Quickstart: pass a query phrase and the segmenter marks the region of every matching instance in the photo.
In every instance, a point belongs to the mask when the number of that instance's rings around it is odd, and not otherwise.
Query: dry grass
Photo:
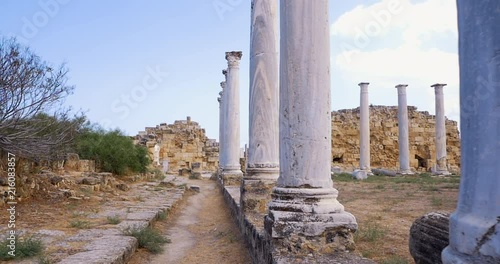
[[[379,176],[371,176],[365,181],[353,180],[350,175],[342,174],[333,177],[335,186],[339,191],[339,201],[345,206],[345,210],[355,215],[359,226],[355,239],[358,252],[364,256],[374,260],[378,263],[397,264],[414,263],[408,248],[409,230],[414,220],[428,212],[439,211],[451,212],[455,210],[458,194],[459,176],[445,177],[435,177],[425,174],[410,176],[393,177]]]

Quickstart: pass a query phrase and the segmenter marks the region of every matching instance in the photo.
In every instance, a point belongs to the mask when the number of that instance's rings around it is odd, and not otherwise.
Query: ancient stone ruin
[[[369,120],[370,134],[370,167],[375,168],[381,168],[395,170],[400,169],[398,141],[398,120],[397,116],[398,106],[378,106],[370,105],[369,110],[370,116]],[[337,166],[343,169],[351,171],[359,166],[360,158],[360,112],[359,107],[354,109],[345,109],[332,112],[332,166]],[[435,127],[435,116],[430,114],[426,111],[417,111],[416,107],[408,105],[409,135],[409,164],[412,169],[423,172],[430,171],[436,164]],[[452,172],[458,173],[460,169],[460,138],[456,121],[446,119],[446,142],[448,169]]]
[[[205,131],[197,122],[191,121],[190,116],[185,120],[178,120],[171,124],[163,123],[154,127],[147,127],[135,137],[135,143],[144,145],[148,147],[154,165],[164,168],[165,172],[176,174],[183,170],[209,171],[213,172],[217,171],[219,164],[219,145],[215,139],[210,139],[205,135]]]

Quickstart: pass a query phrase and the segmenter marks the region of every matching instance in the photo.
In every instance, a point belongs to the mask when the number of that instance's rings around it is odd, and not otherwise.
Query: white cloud
[[[417,3],[412,3],[408,0],[382,0],[369,6],[360,5],[340,16],[331,26],[331,33],[335,42],[339,43],[343,50],[339,53],[335,54],[333,59],[335,67],[340,70],[342,75],[356,82],[362,76],[363,80],[379,86],[392,87],[399,83],[405,83],[422,90],[414,94],[417,98],[410,98],[420,103],[419,108],[434,111],[434,95],[430,85],[438,82],[449,84],[445,89],[445,106],[446,116],[458,121],[459,111],[459,98],[458,94],[459,78],[458,55],[440,50],[436,48],[424,49],[422,44],[432,45],[435,40],[436,34],[451,33],[457,38],[457,27],[456,8],[454,0],[428,0]],[[369,45],[376,39],[385,43],[400,43],[398,47],[376,49]],[[379,23],[379,27],[383,29],[377,34],[366,30],[369,23]],[[391,12],[390,5],[399,6],[399,12]],[[376,14],[388,14],[392,16],[385,16],[385,20],[378,19]],[[452,47],[457,44],[456,40],[447,46]],[[377,42],[379,47],[381,42]]]

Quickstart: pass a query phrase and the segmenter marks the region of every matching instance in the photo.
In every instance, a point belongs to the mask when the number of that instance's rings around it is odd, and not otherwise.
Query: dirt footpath
[[[228,263],[234,264],[241,263],[251,263],[251,260],[238,229],[231,216],[229,210],[224,201],[222,195],[215,182],[206,179],[202,180],[189,180],[188,185],[198,185],[201,191],[192,195],[186,201],[182,203],[168,216],[169,222],[157,225],[158,228],[163,228],[167,237],[171,239],[171,243],[165,245],[165,251],[158,255],[152,255],[142,251],[136,253],[128,264],[138,264],[148,263],[152,264],[189,263],[204,263],[208,264],[215,263],[219,264]]]

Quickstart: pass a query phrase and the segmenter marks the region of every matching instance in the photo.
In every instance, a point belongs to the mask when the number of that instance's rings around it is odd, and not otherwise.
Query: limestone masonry
[[[216,171],[218,167],[219,151],[219,145],[215,139],[209,139],[205,134],[205,130],[199,126],[198,122],[193,122],[189,116],[186,120],[178,120],[171,124],[163,123],[155,127],[147,127],[135,137],[137,143],[147,146],[153,159],[153,164],[158,166],[163,164],[163,168],[170,173],[178,173],[181,168],[191,169],[194,164],[199,170],[197,162],[201,165],[201,171]],[[158,155],[155,155],[155,145],[159,145],[158,151]]]
[[[370,105],[370,151],[372,168],[382,168],[398,170],[399,164],[397,106],[376,106]],[[359,108],[354,109],[345,109],[332,112],[332,165],[351,170],[358,166],[360,156],[359,149]],[[410,161],[410,167],[422,171],[430,171],[436,163],[435,130],[435,116],[431,115],[426,111],[419,111],[413,106],[408,106]],[[457,122],[446,119],[446,134],[448,171],[458,173],[460,166],[460,140]]]

